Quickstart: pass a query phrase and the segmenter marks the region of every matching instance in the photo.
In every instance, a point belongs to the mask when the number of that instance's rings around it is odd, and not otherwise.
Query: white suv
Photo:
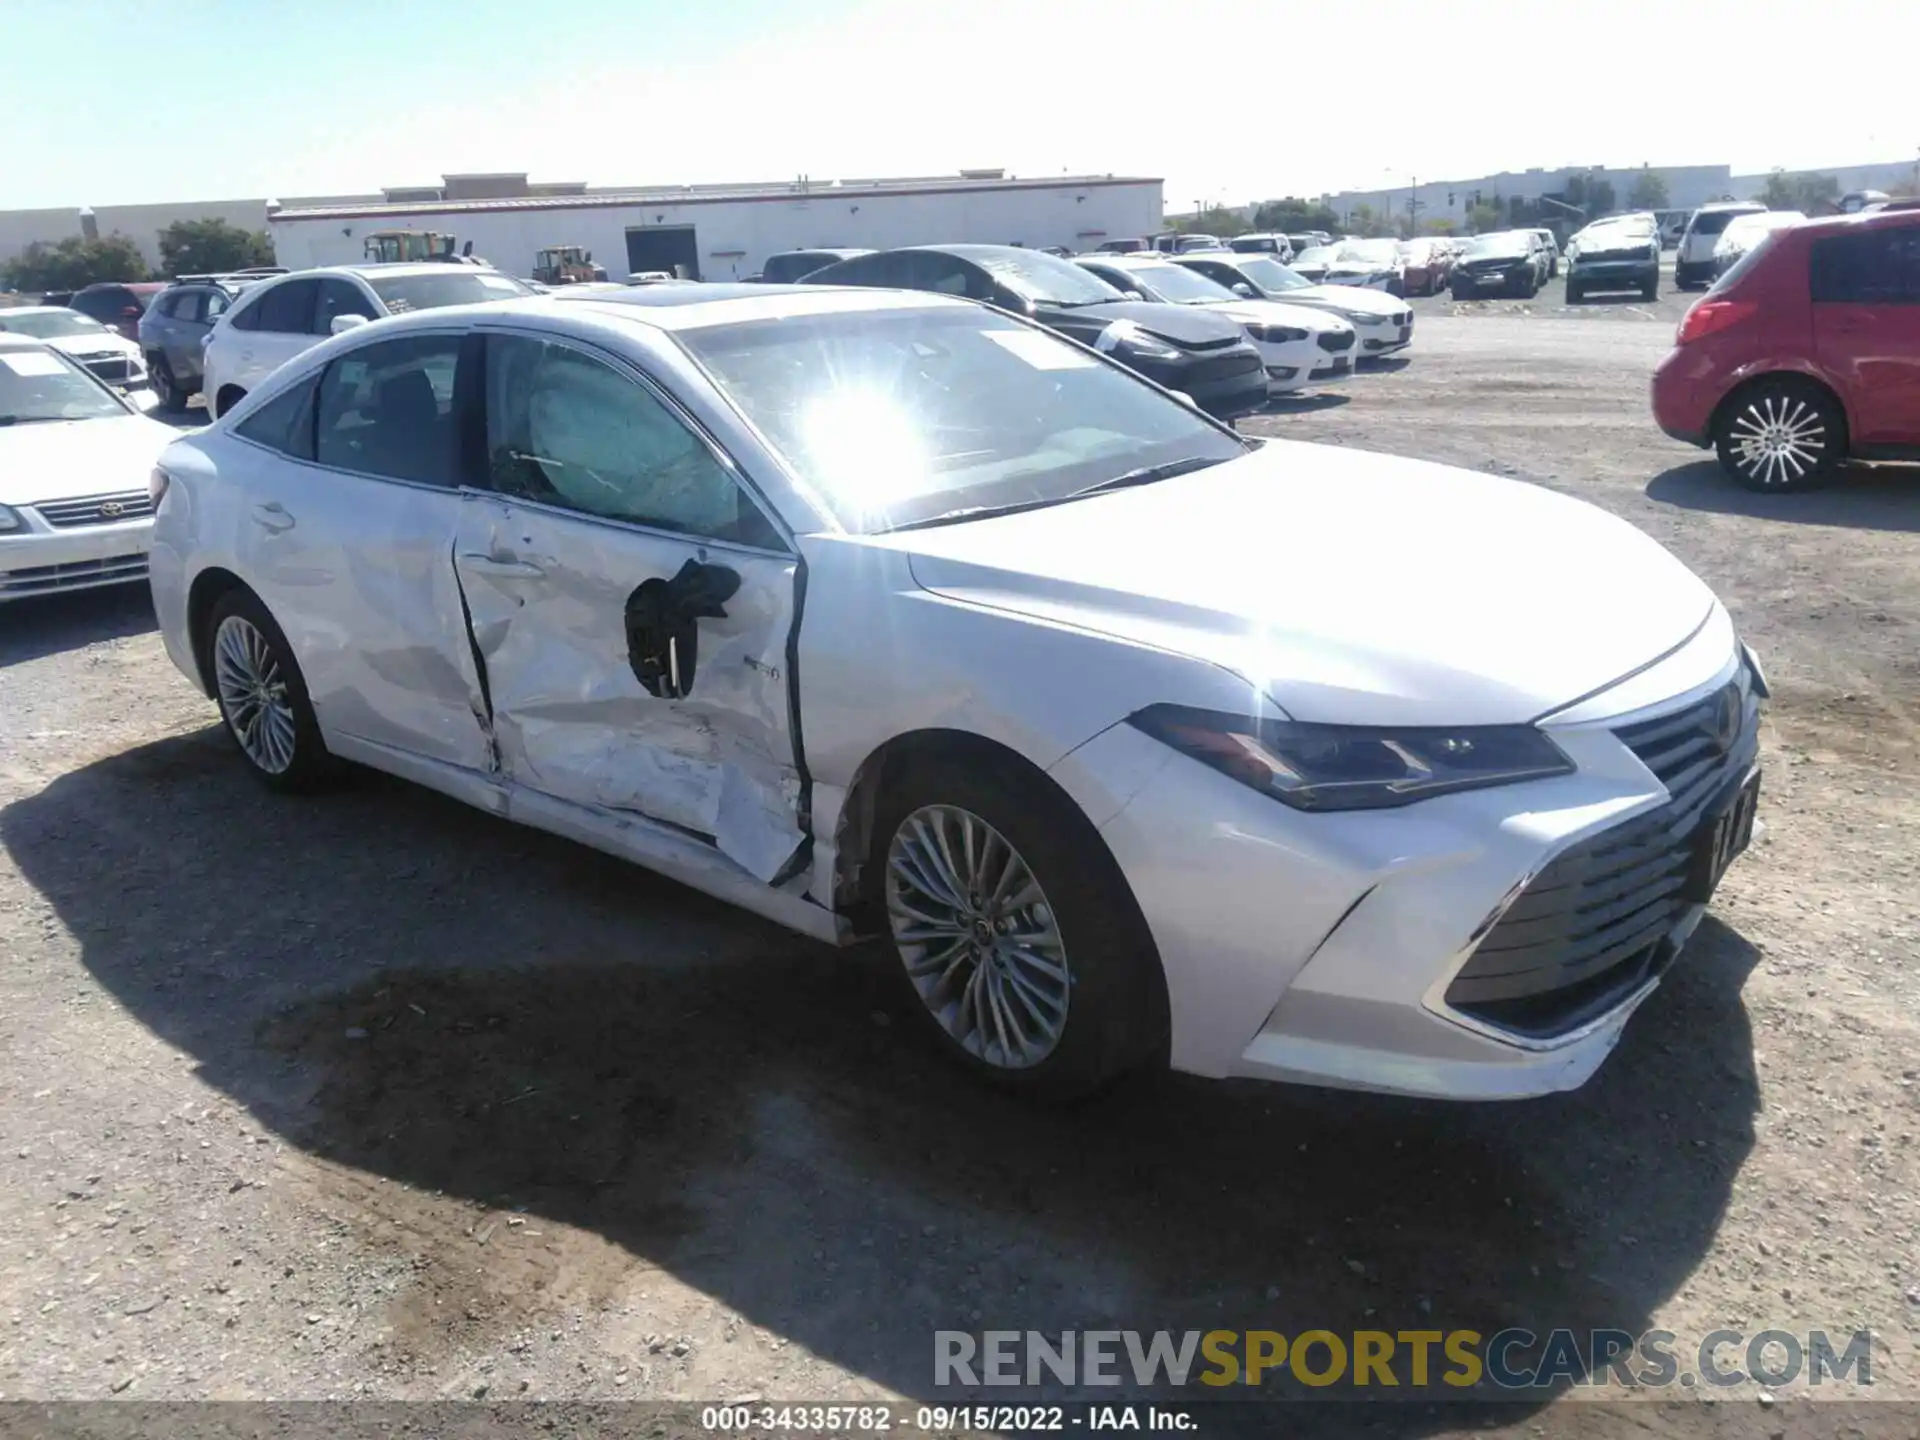
[[[511,298],[535,293],[525,284],[501,273],[442,263],[352,265],[297,272],[252,287],[222,315],[209,336],[204,354],[202,387],[210,415],[216,419],[278,367],[333,334],[377,318],[443,306]]]
[[[1768,207],[1756,202],[1724,202],[1704,205],[1694,211],[1687,223],[1678,247],[1675,266],[1675,287],[1681,290],[1703,288],[1713,280],[1715,271],[1714,252],[1720,236],[1736,216],[1765,212]]]

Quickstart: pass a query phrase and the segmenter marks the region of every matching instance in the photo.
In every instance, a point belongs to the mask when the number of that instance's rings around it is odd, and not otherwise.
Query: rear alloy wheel
[[[1822,389],[1802,381],[1783,379],[1760,382],[1742,393],[1727,408],[1716,426],[1715,447],[1722,465],[1750,489],[1763,492],[1783,492],[1808,487],[1829,475],[1844,454],[1843,419],[1830,397]]]
[[[186,408],[187,396],[180,390],[164,355],[154,355],[148,362],[149,377],[159,408],[170,413],[178,413]]]
[[[208,620],[205,659],[225,727],[254,774],[275,790],[300,791],[315,788],[331,776],[334,762],[327,751],[300,672],[283,634],[263,605],[249,591],[234,590],[217,602]]]
[[[954,1056],[974,1072],[1004,1086],[1053,1099],[1069,1099],[1097,1089],[1144,1060],[1165,1036],[1164,992],[1156,955],[1131,893],[1095,831],[1062,803],[973,765],[937,759],[917,764],[880,802],[870,873],[896,965],[916,1007]]]

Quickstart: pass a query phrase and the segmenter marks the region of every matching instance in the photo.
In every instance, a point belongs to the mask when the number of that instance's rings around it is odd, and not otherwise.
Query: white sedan
[[[147,483],[155,461],[178,432],[149,418],[61,351],[43,342],[13,334],[0,334],[0,602],[145,579],[152,507]]]
[[[1354,326],[1359,339],[1358,359],[1374,359],[1402,350],[1413,342],[1414,312],[1404,299],[1361,287],[1313,283],[1271,256],[1252,254],[1179,256],[1175,262],[1221,284],[1236,294],[1251,298],[1263,298],[1291,305],[1323,310],[1341,316]]]
[[[217,703],[243,763],[273,788],[301,791],[355,761],[620,855],[828,943],[880,936],[905,997],[940,1045],[986,1077],[1045,1094],[1077,1094],[1159,1056],[1178,1069],[1460,1098],[1513,1097],[1579,1086],[1657,985],[1753,829],[1760,677],[1726,610],[1680,562],[1632,525],[1578,500],[1511,480],[1363,452],[1242,438],[1103,356],[1013,315],[942,295],[887,290],[729,285],[549,296],[382,321],[323,343],[161,458],[152,589],[170,656]]]
[[[1323,310],[1242,297],[1194,271],[1161,257],[1096,255],[1077,258],[1076,263],[1119,290],[1150,301],[1206,307],[1242,324],[1250,341],[1259,351],[1268,377],[1269,395],[1293,393],[1309,385],[1339,382],[1351,375],[1356,357],[1355,327],[1338,316]]]
[[[357,264],[291,273],[251,286],[223,312],[208,335],[204,353],[202,389],[211,416],[222,414],[284,363],[331,336],[374,319],[434,308],[534,294],[524,281],[489,270],[466,265],[434,262]]]
[[[64,307],[36,306],[0,309],[0,332],[38,339],[73,358],[115,389],[133,396],[138,407],[149,410],[156,402],[139,345],[81,312]]]

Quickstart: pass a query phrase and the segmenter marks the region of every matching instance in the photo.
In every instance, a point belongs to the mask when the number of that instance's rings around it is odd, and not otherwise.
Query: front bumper
[[[1559,857],[1678,802],[1657,773],[1614,732],[1714,697],[1742,672],[1729,621],[1720,613],[1682,652],[1615,689],[1632,711],[1604,715],[1604,696],[1548,727],[1578,767],[1575,774],[1530,784],[1437,797],[1403,809],[1313,815],[1291,810],[1119,724],[1076,752],[1072,763],[1124,776],[1131,798],[1100,827],[1155,937],[1167,982],[1174,1068],[1211,1076],[1243,1076],[1454,1099],[1516,1098],[1575,1088],[1597,1069],[1697,924],[1705,906],[1656,897],[1664,910],[1637,912],[1658,928],[1618,977],[1618,990],[1588,997],[1563,1027],[1494,1023],[1458,999],[1455,980],[1533,881]],[[1694,677],[1687,690],[1644,704],[1650,684],[1668,685],[1678,676]],[[1757,735],[1757,700],[1741,731],[1743,745]]]
[[[1290,393],[1302,389],[1310,383],[1345,380],[1352,372],[1353,346],[1339,352],[1330,352],[1318,344],[1318,335],[1309,335],[1307,339],[1281,344],[1254,341],[1266,371],[1269,394],[1276,395]]]
[[[1218,418],[1231,420],[1260,411],[1269,397],[1269,380],[1259,350],[1250,342],[1245,342],[1229,351],[1197,354],[1178,361],[1139,367],[1162,386],[1188,394],[1201,409]]]
[[[1462,294],[1481,294],[1504,293],[1522,288],[1531,281],[1531,268],[1523,265],[1495,271],[1480,271],[1456,268],[1449,278],[1450,289]]]
[[[1568,283],[1584,290],[1639,289],[1658,282],[1659,263],[1642,258],[1626,260],[1576,261],[1568,271]]]
[[[1356,339],[1356,358],[1371,359],[1391,354],[1408,346],[1413,339],[1414,321],[1413,313],[1409,310],[1402,313],[1403,318],[1397,322],[1391,320],[1375,325],[1355,323]]]
[[[152,523],[150,517],[59,531],[45,524],[31,509],[21,509],[29,529],[0,536],[0,602],[146,580]]]

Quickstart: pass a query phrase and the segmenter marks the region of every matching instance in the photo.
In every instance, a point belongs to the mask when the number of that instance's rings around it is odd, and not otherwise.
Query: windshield
[[[851,531],[875,533],[959,510],[1063,499],[1075,491],[1143,467],[1199,458],[1209,464],[1245,453],[1245,443],[1121,369],[1030,325],[981,307],[942,306],[798,316],[685,330],[676,336],[743,414]]]
[[[69,309],[28,313],[0,311],[0,330],[43,339],[105,333],[106,327],[86,315]]]
[[[1629,247],[1646,244],[1654,238],[1655,228],[1646,222],[1636,221],[1624,221],[1616,223],[1601,224],[1590,227],[1576,238],[1583,248],[1602,247]]]
[[[401,314],[416,310],[512,298],[536,293],[519,281],[501,274],[468,268],[448,268],[445,272],[423,273],[402,276],[362,274],[390,314]]]
[[[1398,260],[1398,242],[1384,239],[1345,243],[1338,251],[1339,258],[1380,266],[1393,266]]]
[[[1277,260],[1262,256],[1251,256],[1238,261],[1235,267],[1262,291],[1272,292],[1311,287],[1312,283]]]
[[[1515,232],[1501,232],[1474,237],[1464,253],[1467,257],[1522,254],[1527,251],[1529,243],[1526,235]]]
[[[1238,298],[1230,290],[1214,281],[1183,266],[1168,262],[1130,266],[1124,272],[1130,277],[1137,277],[1144,289],[1151,292],[1154,298],[1171,303],[1192,304],[1210,303]]]
[[[1108,303],[1124,298],[1118,291],[1070,261],[1040,251],[1015,251],[986,254],[967,254],[963,257],[972,260],[993,277],[1028,300],[1068,307]]]
[[[47,349],[0,349],[0,426],[35,422],[124,417],[130,412],[111,392],[64,357]]]
[[[1323,267],[1331,263],[1334,257],[1334,250],[1332,246],[1315,245],[1308,248],[1295,257],[1295,265],[1317,265]]]

